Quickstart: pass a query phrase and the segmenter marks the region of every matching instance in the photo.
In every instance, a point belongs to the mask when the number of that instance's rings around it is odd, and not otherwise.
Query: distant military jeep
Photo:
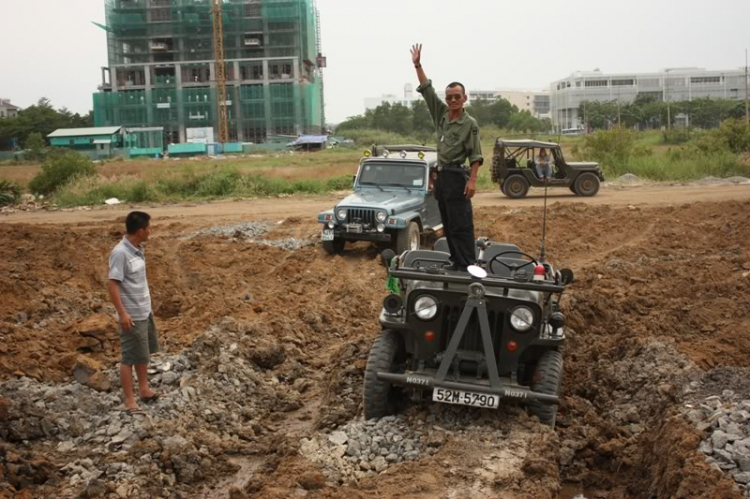
[[[565,160],[561,147],[556,143],[531,140],[506,140],[498,138],[495,144],[491,172],[492,180],[500,185],[501,192],[511,198],[522,198],[526,196],[530,187],[565,187],[578,196],[593,196],[598,193],[601,182],[605,180],[599,164],[594,162],[569,162]],[[535,160],[540,149],[546,149],[551,154],[552,176],[545,181]]]
[[[436,149],[428,147],[408,145],[378,146],[367,152],[360,162],[358,172],[354,180],[354,192],[342,200],[332,209],[318,214],[318,220],[323,226],[321,238],[324,249],[330,254],[342,254],[347,241],[371,241],[381,246],[390,246],[399,254],[407,250],[419,250],[421,234],[443,228],[437,202],[433,192],[429,187],[429,170],[437,161]]]

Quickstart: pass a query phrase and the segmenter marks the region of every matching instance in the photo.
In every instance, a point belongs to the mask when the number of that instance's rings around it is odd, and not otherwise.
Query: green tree
[[[480,126],[494,125],[500,128],[505,128],[509,125],[511,115],[519,111],[517,107],[510,104],[509,100],[503,99],[499,99],[495,102],[484,99],[477,99],[470,102],[466,109],[469,114],[476,119]]]
[[[25,148],[29,150],[28,158],[32,160],[40,160],[44,158],[45,153],[45,149],[46,143],[40,132],[31,132],[28,137],[25,144]]]
[[[420,99],[413,101],[411,106],[412,116],[412,129],[417,135],[424,136],[429,136],[435,133],[435,126],[425,101]]]
[[[29,188],[33,193],[42,194],[49,194],[54,192],[62,186],[75,178],[82,176],[90,176],[96,174],[96,167],[90,159],[73,151],[68,151],[61,154],[52,156],[46,159],[41,168],[41,172],[32,179],[29,184]]]

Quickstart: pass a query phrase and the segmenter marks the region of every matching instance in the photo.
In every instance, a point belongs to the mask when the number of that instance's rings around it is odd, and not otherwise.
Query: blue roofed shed
[[[116,148],[122,147],[123,138],[122,131],[122,127],[116,126],[114,127],[98,127],[82,128],[60,129],[56,130],[47,136],[51,146],[69,148],[88,155],[94,158],[106,157],[110,157]]]

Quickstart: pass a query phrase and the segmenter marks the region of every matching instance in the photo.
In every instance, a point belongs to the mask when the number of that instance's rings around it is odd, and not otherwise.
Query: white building
[[[16,117],[21,109],[14,105],[12,105],[10,100],[6,99],[0,98],[0,118],[9,117]]]
[[[545,91],[522,90],[508,89],[497,89],[492,91],[484,90],[473,90],[468,92],[470,99],[483,99],[493,102],[499,99],[505,99],[517,107],[519,111],[527,111],[537,118],[550,118],[550,101],[549,92]]]
[[[365,109],[374,109],[387,102],[392,105],[396,104],[400,104],[407,107],[411,107],[412,102],[421,98],[419,94],[415,93],[413,85],[409,83],[404,85],[403,97],[400,97],[394,94],[385,94],[379,97],[365,98]]]
[[[583,101],[614,101],[624,103],[631,103],[639,96],[651,96],[658,101],[671,102],[683,101],[701,98],[743,100],[745,96],[745,69],[708,71],[702,68],[672,68],[653,73],[606,74],[597,69],[591,72],[575,72],[568,77],[554,82],[550,86],[551,108],[553,126],[558,130],[581,127],[583,117],[578,117],[578,108]]]

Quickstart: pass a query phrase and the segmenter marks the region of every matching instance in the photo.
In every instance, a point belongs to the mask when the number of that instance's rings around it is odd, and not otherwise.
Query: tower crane
[[[223,144],[229,142],[228,131],[228,115],[226,91],[226,70],[224,44],[223,23],[223,17],[222,12],[223,0],[212,0],[212,15],[214,55],[216,71],[216,87],[218,119],[218,142]]]

